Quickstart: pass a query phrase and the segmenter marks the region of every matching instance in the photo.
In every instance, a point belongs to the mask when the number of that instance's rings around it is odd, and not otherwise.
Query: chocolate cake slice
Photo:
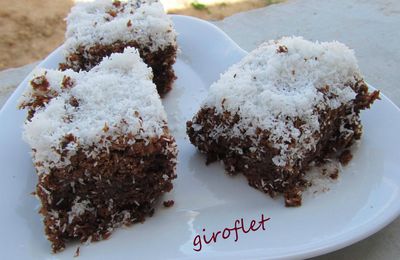
[[[83,70],[87,71],[99,63],[103,58],[108,56],[112,53],[121,52],[128,46],[137,48],[145,63],[153,69],[154,76],[153,80],[160,95],[164,95],[171,89],[175,76],[173,68],[177,53],[176,35],[171,19],[167,16],[161,3],[157,0],[130,0],[126,1],[97,0],[90,2],[80,2],[75,5],[66,19],[67,25],[65,48],[65,61],[60,64],[60,69],[64,70],[69,68],[75,71]]]
[[[361,76],[354,53],[343,44],[336,42],[312,43],[301,38],[293,37],[264,43],[249,54],[241,61],[230,68],[210,87],[208,95],[200,110],[191,121],[187,122],[187,132],[192,143],[202,152],[207,154],[207,161],[223,160],[227,173],[232,174],[243,173],[251,186],[273,196],[283,192],[287,206],[299,206],[301,202],[301,194],[305,184],[303,177],[311,162],[324,159],[327,155],[350,146],[353,142],[361,137],[362,129],[359,116],[361,110],[368,108],[379,95],[378,91],[368,92],[368,88]]]
[[[63,249],[66,241],[78,239],[82,241],[95,241],[108,238],[116,227],[144,221],[146,216],[152,216],[156,201],[162,194],[171,190],[173,186],[172,181],[175,177],[177,150],[174,139],[169,133],[166,115],[152,79],[151,69],[143,62],[134,48],[127,48],[123,53],[113,54],[88,72],[44,70],[33,79],[20,101],[20,107],[29,110],[28,118],[24,126],[23,139],[32,147],[32,155],[38,178],[36,193],[42,205],[40,211],[44,218],[45,232],[52,245],[54,253]]]

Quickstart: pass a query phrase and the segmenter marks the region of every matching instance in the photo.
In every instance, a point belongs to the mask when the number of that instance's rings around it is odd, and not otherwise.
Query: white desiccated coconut
[[[242,60],[230,68],[210,87],[208,96],[202,106],[209,107],[215,107],[217,113],[229,112],[240,115],[240,122],[231,129],[232,135],[241,136],[244,129],[248,133],[254,133],[257,127],[270,132],[269,140],[281,153],[273,158],[274,165],[285,166],[290,165],[297,159],[301,158],[307,152],[314,150],[317,142],[314,138],[314,134],[319,132],[320,126],[317,108],[322,111],[329,109],[335,109],[352,101],[357,94],[347,83],[354,84],[356,80],[361,78],[356,58],[352,50],[338,42],[311,42],[299,37],[285,37],[277,41],[266,42],[250,53]],[[300,118],[305,124],[301,126],[302,132],[293,125],[296,118]],[[292,139],[296,141],[295,147],[288,148]],[[318,90],[324,89],[325,94]]]
[[[87,211],[91,212],[95,211],[93,207],[89,207],[90,203],[90,201],[88,200],[81,200],[81,199],[78,195],[73,202],[71,209],[68,213],[68,224],[71,224],[75,217],[78,217],[82,215]]]
[[[77,73],[70,70],[64,71],[44,70],[38,75],[43,75],[49,83],[49,89],[57,94],[42,108],[37,108],[34,117],[25,123],[23,137],[33,150],[33,157],[39,174],[49,172],[52,167],[62,167],[70,164],[69,159],[80,148],[87,152],[87,156],[95,156],[101,151],[108,148],[118,137],[124,137],[130,134],[133,138],[147,140],[153,137],[158,137],[164,134],[164,129],[167,125],[167,118],[159,96],[152,80],[153,75],[151,70],[141,59],[136,49],[127,47],[123,53],[112,54],[109,58],[104,58],[101,63],[90,71]],[[19,101],[20,105],[30,103],[41,93],[30,86]],[[64,76],[70,77],[75,84],[70,88],[61,88]],[[69,143],[66,147],[62,147],[62,142],[69,133],[75,137],[76,141]],[[79,104],[78,108],[70,104],[71,98],[75,98]],[[61,158],[60,151],[67,152],[67,156]],[[111,140],[106,139],[105,136],[111,136]]]
[[[120,1],[120,5],[116,5],[114,1],[110,0],[96,0],[91,2],[80,2],[75,5],[66,19],[67,26],[65,46],[66,54],[73,52],[80,46],[88,48],[98,44],[108,45],[118,41],[126,42],[131,41],[135,41],[149,48],[150,51],[157,51],[171,45],[176,46],[176,34],[173,28],[171,19],[166,14],[161,3],[157,0],[134,0]]]

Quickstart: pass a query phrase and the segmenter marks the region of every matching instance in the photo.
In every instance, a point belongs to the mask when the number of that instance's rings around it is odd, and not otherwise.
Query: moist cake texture
[[[346,46],[337,42],[310,42],[298,37],[288,37],[275,41],[266,42],[230,68],[210,87],[208,95],[201,108],[191,121],[187,122],[187,132],[192,143],[202,152],[206,153],[208,162],[222,160],[229,174],[244,173],[250,185],[272,196],[282,192],[285,196],[286,206],[299,206],[301,202],[301,193],[306,183],[303,177],[311,162],[323,160],[327,155],[349,147],[355,140],[360,139],[362,131],[359,114],[361,110],[368,108],[379,95],[378,91],[368,92],[368,88],[361,76],[354,53]]]
[[[102,58],[108,56],[112,53],[121,52],[128,46],[137,48],[145,63],[152,67],[154,75],[153,80],[157,87],[159,93],[162,95],[166,93],[171,89],[175,76],[172,66],[175,62],[177,49],[176,38],[176,33],[173,27],[171,19],[167,16],[161,3],[157,0],[132,0],[124,1],[96,0],[92,2],[80,2],[75,5],[66,19],[67,23],[66,40],[64,45],[65,51],[65,62],[60,64],[60,68],[64,70],[69,68],[75,71],[84,70],[88,71],[102,60]]]
[[[33,160],[38,176],[36,193],[42,204],[40,212],[44,217],[45,232],[55,252],[63,250],[68,240],[95,241],[108,238],[115,227],[144,221],[145,217],[152,215],[158,198],[173,187],[172,181],[176,176],[175,172],[177,151],[174,139],[169,133],[166,115],[152,79],[151,69],[142,61],[136,49],[128,47],[123,53],[113,54],[88,72],[44,70],[38,73],[20,100],[20,107],[29,110],[28,118],[24,126],[23,138],[31,146]]]

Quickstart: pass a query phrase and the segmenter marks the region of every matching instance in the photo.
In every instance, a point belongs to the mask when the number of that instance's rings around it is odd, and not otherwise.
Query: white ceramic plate
[[[230,177],[224,174],[223,168],[218,162],[206,167],[205,159],[189,142],[185,134],[185,122],[190,119],[198,109],[201,101],[205,96],[208,87],[220,74],[246,53],[216,27],[206,22],[188,17],[174,16],[173,20],[179,35],[178,40],[181,51],[175,67],[178,78],[172,92],[163,100],[169,117],[170,125],[179,147],[178,179],[174,183],[174,190],[162,198],[176,200],[172,208],[159,207],[153,217],[148,219],[142,224],[136,224],[129,228],[118,229],[109,240],[80,247],[80,259],[125,258],[137,259],[196,258],[302,258],[319,255],[342,248],[369,236],[382,228],[398,216],[400,211],[400,176],[399,171],[400,111],[392,102],[382,95],[382,100],[375,103],[372,109],[363,113],[364,134],[349,166],[345,167],[338,182],[330,185],[330,191],[316,195],[306,194],[303,199],[303,205],[298,208],[285,208],[282,198],[273,199],[250,187],[242,176]],[[34,189],[36,178],[27,146],[21,139],[21,130],[26,112],[16,110],[16,102],[26,85],[26,79],[18,88],[0,112],[0,190],[1,220],[0,252],[4,259],[70,259],[74,254],[78,244],[70,244],[64,252],[55,255],[50,253],[50,246],[43,234],[43,227],[40,217],[37,213],[38,201],[30,194]],[[236,219],[243,218],[247,230],[251,220],[259,220],[262,214],[270,219],[266,224],[266,229],[245,234],[239,231],[236,243],[234,233],[227,239],[222,239],[220,235],[215,243],[203,244],[200,253],[193,250],[200,247],[193,244],[196,236],[206,234],[208,240],[212,233],[234,225]],[[56,68],[61,56],[58,48],[39,67]]]

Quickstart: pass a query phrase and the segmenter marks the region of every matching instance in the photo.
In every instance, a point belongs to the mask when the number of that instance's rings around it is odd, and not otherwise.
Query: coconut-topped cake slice
[[[161,3],[157,0],[130,0],[124,1],[96,0],[89,2],[79,2],[74,6],[66,19],[67,23],[66,39],[64,46],[65,61],[59,65],[62,70],[69,68],[75,71],[84,70],[89,70],[96,65],[105,57],[112,53],[121,52],[128,46],[137,48],[145,63],[152,67],[154,75],[154,81],[161,96],[171,89],[175,76],[172,66],[175,62],[177,49],[176,34],[171,19],[167,16]]]
[[[108,238],[115,227],[144,221],[145,217],[153,214],[155,202],[163,193],[171,190],[173,186],[171,181],[176,177],[175,171],[177,151],[174,139],[169,133],[166,115],[152,79],[153,75],[151,70],[142,60],[135,48],[127,48],[123,53],[113,54],[88,72],[44,70],[36,75],[20,101],[20,107],[29,110],[28,118],[24,126],[23,139],[31,146],[33,161],[39,178],[36,193],[42,204],[40,212],[44,217],[45,232],[55,252],[64,249],[66,241],[76,239],[83,241],[95,241]]]
[[[299,37],[287,37],[276,41],[266,42],[250,53],[242,60],[230,68],[210,87],[208,95],[200,110],[187,125],[187,132],[192,143],[201,151],[207,154],[208,161],[222,160],[229,174],[243,173],[247,178],[250,185],[273,196],[277,193],[284,193],[287,206],[297,206],[301,204],[301,193],[305,184],[303,177],[311,162],[324,159],[328,155],[346,148],[361,137],[362,128],[359,115],[361,110],[368,108],[379,95],[378,90],[370,93],[360,73],[354,52],[340,42],[311,42]]]

